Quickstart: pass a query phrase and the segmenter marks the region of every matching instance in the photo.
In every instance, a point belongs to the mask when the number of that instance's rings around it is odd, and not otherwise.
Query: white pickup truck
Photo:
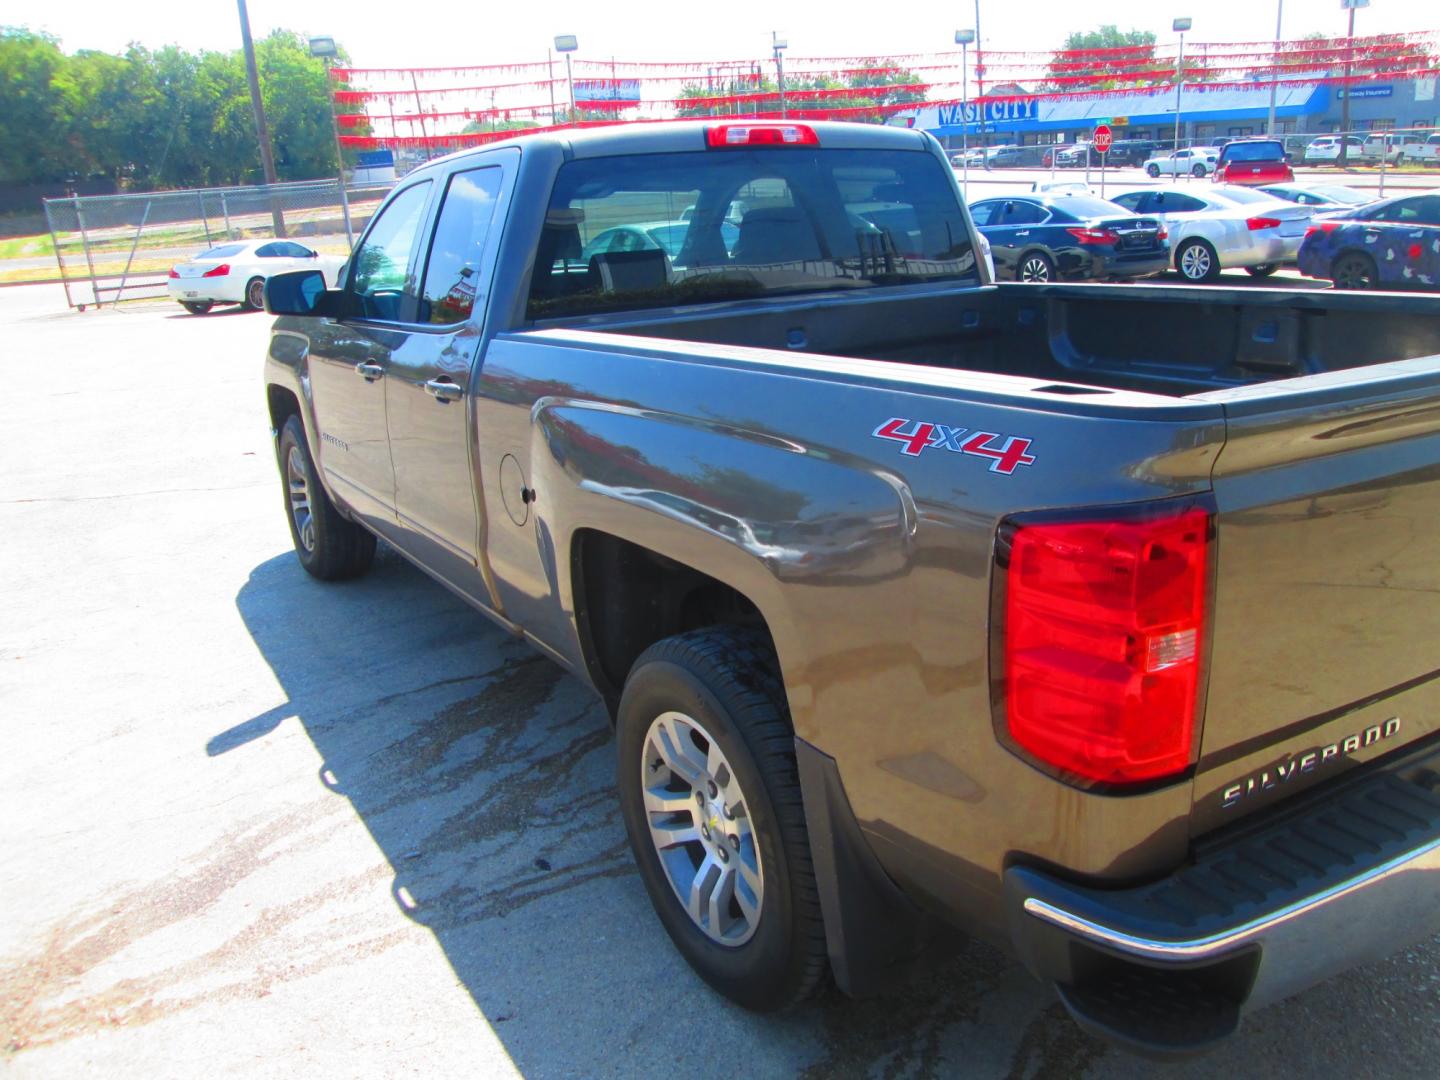
[[[1440,166],[1440,131],[1429,135],[1422,141],[1416,141],[1403,146],[1402,161],[1409,163],[1418,163],[1430,166]]]

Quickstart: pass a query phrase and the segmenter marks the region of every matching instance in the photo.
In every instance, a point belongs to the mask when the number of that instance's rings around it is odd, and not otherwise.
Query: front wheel
[[[245,299],[242,305],[250,310],[264,310],[264,279],[258,277],[250,280],[247,284],[245,291]]]
[[[761,634],[730,627],[714,627],[670,637],[650,647],[635,663],[625,683],[617,718],[618,790],[626,829],[639,872],[662,925],[688,963],[713,988],[748,1009],[774,1011],[794,1006],[813,994],[826,969],[826,944],[804,818],[791,726],[769,644]]]
[[[291,415],[283,425],[279,442],[279,461],[284,483],[287,517],[296,553],[303,568],[315,578],[330,581],[358,577],[369,569],[376,551],[375,535],[341,515],[318,481],[318,475],[306,441],[303,425],[298,415]]]
[[[1332,264],[1331,279],[1336,289],[1357,290],[1366,290],[1375,288],[1377,283],[1377,274],[1375,265],[1368,255],[1356,252],[1352,252],[1341,256]]]
[[[1186,281],[1193,283],[1208,283],[1214,281],[1220,273],[1218,258],[1214,248],[1206,241],[1199,239],[1190,239],[1181,244],[1175,255],[1175,265]]]
[[[1262,264],[1245,268],[1247,273],[1253,277],[1261,278],[1273,275],[1279,269],[1279,264]]]
[[[1022,282],[1037,283],[1049,283],[1055,281],[1055,268],[1053,263],[1045,254],[1038,252],[1032,252],[1025,255],[1020,262],[1017,274],[1017,279]]]
[[[1158,165],[1154,164],[1148,164],[1146,168],[1147,175],[1152,178],[1159,178],[1161,171]]]
[[[1197,178],[1203,178],[1206,174],[1206,167],[1202,164],[1195,164],[1191,170],[1191,175]]]

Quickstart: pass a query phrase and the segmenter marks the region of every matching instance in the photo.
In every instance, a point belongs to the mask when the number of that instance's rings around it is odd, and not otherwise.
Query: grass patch
[[[53,242],[49,233],[39,235],[23,236],[5,239],[0,239],[0,259],[43,256],[54,256]]]

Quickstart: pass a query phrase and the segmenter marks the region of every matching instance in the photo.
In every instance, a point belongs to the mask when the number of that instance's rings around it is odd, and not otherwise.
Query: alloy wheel
[[[1180,255],[1180,269],[1184,277],[1192,281],[1201,281],[1207,278],[1211,272],[1212,262],[1209,250],[1202,243],[1189,245]]]
[[[263,310],[264,306],[264,284],[263,280],[258,280],[251,282],[247,289],[247,301],[249,306],[257,310]]]
[[[1051,273],[1049,263],[1040,256],[1030,256],[1022,263],[1019,276],[1022,282],[1047,283],[1051,280]]]
[[[1370,264],[1363,256],[1351,255],[1342,258],[1335,263],[1332,271],[1334,284],[1338,289],[1361,290],[1373,288],[1375,283],[1375,276]]]
[[[305,551],[312,552],[315,548],[314,524],[307,478],[299,447],[291,446],[286,461],[286,477],[291,511],[297,535]]]
[[[762,909],[764,883],[763,868],[744,793],[719,744],[694,718],[674,711],[663,713],[652,722],[642,746],[641,777],[650,836],[667,880],[696,927],[718,944],[734,947],[745,943],[756,933]]]

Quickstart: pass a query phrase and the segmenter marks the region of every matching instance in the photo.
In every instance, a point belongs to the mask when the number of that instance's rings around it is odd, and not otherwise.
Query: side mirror
[[[314,250],[309,250],[307,257],[313,259],[318,257],[318,252]]]
[[[274,275],[267,279],[264,291],[266,311],[271,314],[322,317],[339,317],[341,292],[327,290],[323,273],[318,270],[301,270]]]

